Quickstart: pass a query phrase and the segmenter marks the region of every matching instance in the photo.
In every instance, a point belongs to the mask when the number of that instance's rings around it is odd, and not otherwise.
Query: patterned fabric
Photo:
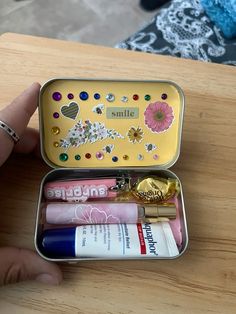
[[[149,24],[141,30],[116,46],[118,48],[126,49],[173,56],[198,60],[221,63],[231,65],[236,65],[236,40],[231,40],[224,38],[223,34],[210,20],[205,13],[200,3],[200,0],[173,0],[170,4],[161,9]]]

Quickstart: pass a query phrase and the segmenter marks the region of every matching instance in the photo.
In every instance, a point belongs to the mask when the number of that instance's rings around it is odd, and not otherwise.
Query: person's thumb
[[[62,274],[59,268],[56,264],[51,263],[44,260],[34,252],[26,249],[13,248],[9,247],[0,248],[0,285],[5,285],[11,283],[15,283],[20,281],[31,280],[35,280],[44,283],[54,285],[58,285],[62,280]]]

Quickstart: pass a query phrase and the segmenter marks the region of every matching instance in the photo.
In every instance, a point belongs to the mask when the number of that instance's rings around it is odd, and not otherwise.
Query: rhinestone
[[[58,112],[54,112],[53,115],[53,116],[55,119],[59,118],[59,113]]]
[[[80,160],[81,158],[82,157],[78,154],[79,155],[75,155],[75,160]]]
[[[113,102],[115,100],[115,96],[111,93],[109,93],[108,95],[107,93],[106,100],[109,102]]]
[[[139,98],[140,97],[136,94],[133,95],[133,100],[137,101]]]
[[[159,156],[156,154],[154,154],[153,157],[154,160],[158,160]]]
[[[104,154],[103,153],[99,151],[99,152],[96,153],[96,157],[98,160],[102,160],[104,158]]]
[[[166,100],[168,96],[167,95],[166,93],[163,93],[161,96],[162,99],[165,100]]]
[[[128,97],[127,96],[123,96],[121,99],[122,102],[128,102]]]
[[[54,135],[58,135],[60,133],[60,129],[59,128],[55,126],[56,127],[52,127],[52,132]]]
[[[90,97],[89,96],[87,92],[86,91],[82,91],[79,96],[81,100],[85,101],[86,100]]]
[[[118,157],[117,156],[113,156],[112,159],[113,162],[117,162],[118,161]]]
[[[100,100],[100,94],[99,93],[95,93],[94,95],[94,99],[98,100],[99,98]]]
[[[128,155],[124,155],[123,158],[124,160],[128,160],[129,158],[129,156]]]
[[[147,94],[147,96],[146,94],[144,98],[147,102],[148,101],[151,99],[151,96]]]
[[[86,153],[85,156],[86,159],[90,159],[91,158],[91,154],[90,153]]]
[[[52,96],[55,101],[60,101],[62,97],[61,93],[59,92],[54,92]]]
[[[59,155],[60,160],[64,162],[68,160],[68,155],[66,153],[62,153],[61,155],[60,153],[60,157]]]
[[[54,141],[53,146],[57,148],[58,146],[59,148],[59,142],[55,142]]]
[[[138,160],[143,160],[144,158],[145,157],[141,154],[137,154],[139,155],[137,156]]]
[[[74,95],[71,93],[70,92],[67,96],[69,100],[70,98],[70,100],[74,98]]]

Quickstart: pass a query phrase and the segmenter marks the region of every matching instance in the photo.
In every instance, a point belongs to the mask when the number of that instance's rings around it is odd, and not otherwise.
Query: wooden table
[[[4,107],[25,88],[34,81],[42,83],[52,77],[68,77],[150,79],[171,79],[182,87],[186,96],[186,105],[181,156],[173,169],[182,180],[184,188],[190,240],[189,249],[181,258],[171,261],[144,261],[82,262],[76,266],[63,264],[64,281],[60,287],[50,287],[32,282],[11,285],[0,289],[0,313],[57,313],[193,313],[236,313],[236,208],[235,204],[236,178],[235,154],[236,134],[236,68],[232,67],[154,55],[41,38],[12,34],[5,34],[0,37],[0,106]],[[0,245],[12,245],[33,248],[33,240],[35,213],[40,180],[49,169],[43,162],[32,157],[12,156],[0,170],[0,198],[1,202],[0,237]],[[36,113],[30,124],[37,128],[39,123]]]

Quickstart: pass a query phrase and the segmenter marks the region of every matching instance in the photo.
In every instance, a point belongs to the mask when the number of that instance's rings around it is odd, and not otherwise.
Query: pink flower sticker
[[[106,223],[104,224],[120,223],[120,222],[119,218],[107,213],[107,212],[98,208],[91,206],[93,205],[87,205],[84,209],[83,205],[78,205],[76,209],[75,210],[75,218],[72,218],[72,222],[76,223],[85,224],[101,224]]]
[[[170,127],[172,123],[174,118],[173,111],[172,107],[167,104],[168,103],[162,102],[157,102],[149,104],[144,113],[145,119],[145,123],[152,131],[157,133],[162,132],[166,130]]]

